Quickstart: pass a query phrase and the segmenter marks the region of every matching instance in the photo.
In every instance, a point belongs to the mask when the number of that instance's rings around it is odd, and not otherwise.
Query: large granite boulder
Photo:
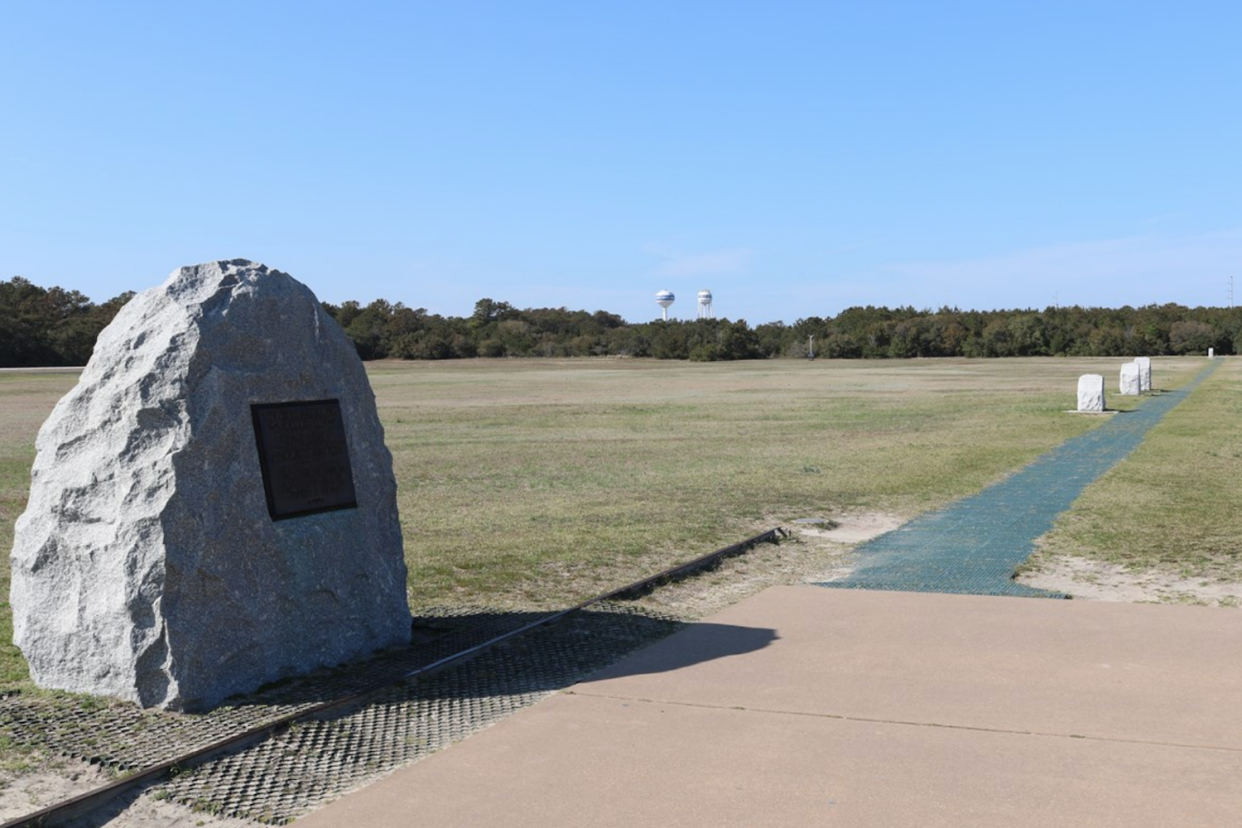
[[[1105,411],[1105,378],[1098,374],[1088,374],[1080,376],[1077,389],[1077,412],[1101,413]]]
[[[15,637],[39,686],[106,695],[173,709],[202,709],[264,683],[408,642],[411,628],[393,467],[366,374],[351,342],[306,286],[266,266],[238,260],[181,268],[162,285],[135,296],[102,334],[77,386],[57,406],[39,433],[28,508],[15,524],[11,595]]]

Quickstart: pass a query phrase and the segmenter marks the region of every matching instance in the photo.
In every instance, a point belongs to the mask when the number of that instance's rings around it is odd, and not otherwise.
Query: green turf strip
[[[1100,427],[1070,439],[1008,478],[947,507],[916,518],[900,528],[859,546],[855,553],[860,564],[848,577],[820,585],[834,588],[1062,598],[1067,596],[1021,585],[1013,580],[1014,571],[1033,553],[1035,539],[1049,531],[1057,517],[1071,506],[1086,487],[1136,449],[1151,428],[1195,389],[1220,364],[1214,361],[1181,389],[1145,399],[1136,410],[1118,413]]]

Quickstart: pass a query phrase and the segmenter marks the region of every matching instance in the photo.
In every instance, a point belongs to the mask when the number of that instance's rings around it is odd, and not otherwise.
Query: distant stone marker
[[[1130,362],[1122,365],[1120,373],[1120,395],[1139,395],[1141,392],[1140,369],[1138,364],[1134,362]]]
[[[1150,392],[1152,389],[1152,383],[1151,360],[1149,357],[1135,357],[1134,362],[1139,366],[1140,388],[1140,392]]]
[[[1087,413],[1101,413],[1105,411],[1105,378],[1098,374],[1086,374],[1079,377],[1077,392],[1077,411]]]
[[[1214,350],[1213,346],[1208,348],[1207,357],[1210,359],[1214,358]]]
[[[77,386],[59,403],[39,433],[28,510],[17,520],[12,560],[14,635],[39,686],[119,697],[147,706],[200,710],[271,681],[409,642],[410,628],[406,576],[392,465],[368,380],[351,342],[304,285],[262,265],[239,260],[181,268],[162,285],[134,297],[102,334]]]

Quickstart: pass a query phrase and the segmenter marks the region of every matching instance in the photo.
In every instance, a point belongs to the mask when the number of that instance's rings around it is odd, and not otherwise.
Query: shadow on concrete
[[[763,649],[780,638],[774,629],[702,622],[690,624],[673,638],[658,642],[588,676],[584,681],[589,682],[635,675],[671,672],[705,662],[749,654]]]
[[[352,701],[316,713],[298,732],[355,733],[354,725],[341,725],[346,721],[388,721],[387,730],[425,727],[429,710],[434,733],[398,741],[434,745],[459,738],[478,726],[473,721],[491,721],[581,681],[675,670],[705,661],[736,656],[762,649],[778,638],[774,630],[709,623],[690,623],[648,614],[622,604],[579,611],[494,643],[496,638],[527,627],[553,613],[481,611],[413,618],[413,644],[376,653],[374,657],[284,681],[249,696],[234,698],[215,710],[197,714],[144,711],[130,704],[104,704],[85,696],[35,697],[11,696],[0,701],[0,737],[54,755],[80,759],[128,774],[162,762],[179,760],[209,745],[252,731],[287,714],[352,697]],[[135,782],[98,811],[75,822],[82,827],[104,825],[157,783]],[[241,762],[247,747],[239,743],[200,767],[207,769]],[[392,735],[382,728],[362,741],[382,743]],[[312,761],[325,748],[317,742],[304,750]],[[469,650],[468,657],[445,664],[446,657]],[[262,765],[262,737],[245,743],[256,747]],[[653,647],[674,633],[681,633],[676,641]],[[191,758],[183,767],[200,765]],[[292,748],[282,740],[282,752]]]
[[[232,708],[297,706],[318,704],[362,693],[414,677],[450,670],[469,671],[476,660],[506,660],[505,671],[525,693],[559,690],[675,633],[682,632],[684,644],[677,647],[659,647],[655,655],[612,668],[609,675],[624,675],[615,671],[656,672],[677,669],[702,661],[739,655],[763,648],[777,638],[775,631],[708,623],[691,623],[622,608],[584,609],[543,626],[532,626],[555,612],[497,611],[484,610],[452,615],[427,615],[413,618],[411,645],[378,652],[370,658],[332,667],[270,685],[253,694],[227,700]],[[454,683],[452,694],[469,693],[476,683],[469,681]],[[441,663],[457,654],[474,651],[466,659],[446,665]],[[489,685],[482,693],[491,694],[505,689]],[[514,632],[518,635],[491,643]],[[429,687],[438,682],[422,681]]]

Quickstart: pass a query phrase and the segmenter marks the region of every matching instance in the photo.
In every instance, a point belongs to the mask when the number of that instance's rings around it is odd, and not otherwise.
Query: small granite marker
[[[1135,357],[1134,362],[1139,366],[1140,386],[1140,392],[1151,392],[1152,386],[1151,359],[1148,357]]]
[[[146,706],[199,710],[270,681],[367,655],[377,649],[409,643],[410,621],[395,481],[372,391],[352,343],[304,285],[262,265],[236,260],[181,268],[162,285],[132,298],[101,336],[77,386],[59,403],[39,433],[28,508],[17,521],[12,556],[11,598],[15,635],[38,686],[125,698]]]
[[[1078,382],[1077,395],[1078,404],[1077,411],[1084,412],[1101,413],[1105,411],[1105,378],[1098,374],[1081,375]]]
[[[1130,362],[1122,365],[1120,375],[1120,395],[1139,395],[1141,392],[1140,369],[1138,364],[1134,362]]]

